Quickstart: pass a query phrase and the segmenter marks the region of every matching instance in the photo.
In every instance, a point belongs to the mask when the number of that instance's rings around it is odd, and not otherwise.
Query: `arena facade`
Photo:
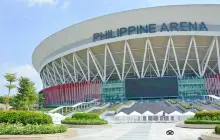
[[[52,106],[67,105],[71,105],[76,103],[93,99],[100,99],[106,101],[134,99],[164,98],[193,97],[209,94],[213,94],[218,95],[220,88],[219,76],[220,70],[219,42],[220,38],[220,19],[217,17],[220,12],[220,5],[181,5],[179,6],[169,6],[146,8],[127,11],[112,14],[99,17],[75,24],[56,33],[46,39],[38,45],[33,54],[32,60],[35,68],[39,73],[43,82],[45,99],[45,105]]]

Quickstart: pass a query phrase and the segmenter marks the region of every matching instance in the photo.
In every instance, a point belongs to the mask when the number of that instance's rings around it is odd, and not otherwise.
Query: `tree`
[[[6,110],[8,110],[9,101],[9,97],[12,89],[16,88],[16,85],[13,83],[17,81],[17,79],[16,74],[10,73],[6,73],[4,76],[4,77],[8,83],[5,85],[8,89],[8,94],[6,96],[8,97],[5,98]]]
[[[40,93],[39,91],[38,100],[38,108],[41,109],[43,108],[44,101],[45,99],[43,91],[41,91]]]
[[[4,101],[4,96],[0,96],[0,103],[2,103],[3,105]]]
[[[29,109],[33,108],[35,101],[36,103],[37,98],[37,94],[36,89],[33,82],[28,78],[24,77],[21,77],[19,80],[19,85],[18,89],[17,87],[18,93],[15,100],[17,103],[17,105],[18,109],[31,110]]]
[[[13,96],[10,96],[9,102],[10,106],[11,106],[15,109],[17,109],[15,110],[19,109],[19,100],[18,102],[19,98],[18,100],[17,95]]]

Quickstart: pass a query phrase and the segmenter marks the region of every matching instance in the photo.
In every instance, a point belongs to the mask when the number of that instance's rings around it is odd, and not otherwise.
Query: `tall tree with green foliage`
[[[4,77],[8,83],[5,85],[8,89],[8,95],[7,93],[6,97],[4,101],[6,105],[6,110],[8,110],[9,100],[10,97],[9,97],[11,93],[11,90],[17,87],[16,86],[14,83],[18,80],[17,79],[16,74],[14,73],[6,73],[4,76]]]
[[[43,91],[41,91],[40,93],[39,91],[38,100],[38,108],[41,109],[43,108],[44,101],[45,99]]]
[[[17,95],[13,96],[10,96],[10,98],[9,102],[10,106],[11,106],[15,109],[19,109],[19,103],[18,105],[19,102],[17,96]]]
[[[18,92],[18,93],[16,97],[17,104],[19,109],[29,110],[34,107],[34,105],[38,97],[37,94],[36,89],[33,82],[28,78],[24,77],[21,77],[19,80],[19,87],[17,88]]]
[[[2,103],[3,105],[4,101],[4,96],[0,96],[0,103]]]

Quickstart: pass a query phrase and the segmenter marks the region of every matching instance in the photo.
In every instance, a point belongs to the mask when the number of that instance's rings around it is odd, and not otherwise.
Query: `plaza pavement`
[[[67,140],[197,140],[197,139],[201,134],[201,133],[214,131],[213,130],[207,129],[193,129],[181,128],[175,127],[175,123],[128,123],[124,124],[112,124],[112,127],[108,128],[86,128],[77,129],[77,136]],[[170,129],[174,131],[174,135],[172,136],[168,136],[167,137],[166,132],[169,128]]]

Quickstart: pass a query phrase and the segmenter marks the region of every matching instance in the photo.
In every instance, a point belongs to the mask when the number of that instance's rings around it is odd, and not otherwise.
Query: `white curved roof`
[[[169,116],[179,116],[183,114],[177,111],[175,111],[171,113],[170,112]]]
[[[159,116],[163,115],[163,112],[165,111],[161,111],[155,114],[155,115]],[[166,112],[165,115],[168,115]]]
[[[121,112],[115,115],[116,116],[129,116],[123,112]]]
[[[189,115],[194,115],[196,114],[190,111],[187,112],[182,115],[189,116],[187,115],[191,116]]]
[[[155,115],[151,112],[149,111],[144,112],[142,115],[151,116]]]
[[[140,116],[141,114],[135,111],[133,111],[133,112],[128,115],[130,116]]]
[[[96,42],[92,42],[92,38],[93,34],[99,32],[103,32],[107,30],[114,30],[118,28],[131,26],[134,25],[144,25],[153,23],[158,24],[174,22],[190,21],[191,22],[204,22],[211,25],[220,25],[220,19],[217,18],[220,11],[220,5],[183,5],[179,6],[169,6],[139,9],[122,12],[108,15],[99,17],[76,24],[62,30],[52,35],[39,44],[35,50],[32,57],[32,62],[35,68],[39,72],[49,62],[58,58],[62,56],[70,50],[73,52],[80,50],[86,47],[90,47],[95,46],[106,43],[111,40],[113,42],[121,39],[124,37],[120,37]],[[182,34],[181,32],[174,34]],[[174,33],[169,33],[170,36]],[[152,35],[158,35],[157,33]],[[89,46],[84,46],[87,44]]]

